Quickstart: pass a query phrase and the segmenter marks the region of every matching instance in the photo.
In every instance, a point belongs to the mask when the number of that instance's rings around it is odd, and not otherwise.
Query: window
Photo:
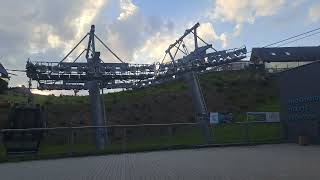
[[[276,54],[277,53],[271,52],[271,55],[275,56]]]
[[[289,56],[290,55],[292,55],[288,52],[285,52],[285,54]]]

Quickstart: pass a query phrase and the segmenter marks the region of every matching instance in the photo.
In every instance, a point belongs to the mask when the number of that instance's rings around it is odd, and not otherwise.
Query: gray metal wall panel
[[[320,119],[320,73],[319,74],[320,66],[320,62],[316,62],[311,64],[300,67],[281,73],[280,80],[281,109],[281,119],[287,126],[287,131],[289,140],[296,141],[299,135],[306,135],[310,136],[313,141],[319,143],[320,141],[320,129],[319,125]]]

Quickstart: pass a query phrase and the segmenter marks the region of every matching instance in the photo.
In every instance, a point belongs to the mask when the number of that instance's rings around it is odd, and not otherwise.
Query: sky
[[[165,49],[189,28],[197,22],[201,25],[198,32],[200,36],[219,50],[239,47],[245,45],[249,51],[253,47],[261,47],[267,44],[319,27],[320,19],[320,1],[314,0],[195,0],[67,0],[29,0],[0,0],[0,61],[7,69],[25,69],[26,61],[60,61],[69,50],[90,30],[90,24],[96,24],[96,34],[120,57],[127,62],[134,63],[150,63],[159,62],[165,54]],[[288,45],[286,46],[310,46],[319,45],[319,34]],[[27,85],[27,78],[25,74],[17,72],[17,76],[12,76],[10,80],[10,86],[16,86]],[[116,62],[118,61],[98,45],[97,50],[101,49],[102,57],[105,62]],[[84,42],[72,56],[74,57],[86,47]],[[59,94],[55,91],[43,92],[34,90],[35,93],[48,94]]]

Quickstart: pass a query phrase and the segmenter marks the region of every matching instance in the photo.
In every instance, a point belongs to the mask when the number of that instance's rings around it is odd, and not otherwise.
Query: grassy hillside
[[[200,127],[195,125],[190,126],[156,127],[108,128],[108,143],[104,151],[97,151],[93,142],[94,132],[90,128],[78,131],[48,131],[41,141],[39,153],[33,156],[20,156],[14,157],[6,156],[4,148],[0,146],[0,161],[8,161],[49,158],[66,157],[73,155],[106,154],[124,152],[131,152],[160,149],[167,149],[180,147],[190,147],[204,143],[203,135]],[[186,83],[182,81],[176,81],[149,88],[107,94],[103,96],[106,108],[108,124],[129,124],[152,123],[194,122],[194,109]],[[279,95],[277,83],[277,79],[257,72],[243,71],[233,72],[216,72],[200,75],[200,81],[209,111],[216,111],[221,112],[226,111],[233,112],[235,121],[244,121],[246,111],[279,111]],[[34,95],[36,103],[46,106],[49,127],[64,126],[76,126],[91,125],[89,96],[44,96]],[[282,139],[282,130],[280,124],[223,124],[210,127],[210,136],[213,144],[232,143],[244,143],[278,141]],[[0,128],[6,127],[8,112],[7,102],[12,103],[27,103],[27,95],[9,92],[5,95],[0,95]]]
[[[113,124],[128,124],[151,123],[188,122],[194,122],[194,110],[186,83],[182,81],[176,81],[161,85],[143,89],[106,94],[104,97],[107,115],[108,123]],[[200,82],[203,89],[209,111],[228,111],[234,113],[236,121],[242,121],[245,117],[245,112],[250,111],[279,111],[279,94],[276,79],[257,72],[241,71],[228,72],[214,72],[206,74],[200,76]],[[62,96],[58,97],[52,96],[35,96],[35,102],[44,105],[48,110],[48,120],[49,126],[84,125],[91,125],[89,99],[87,96],[80,96],[76,97],[70,96]],[[26,102],[26,95],[9,94],[5,95],[0,95],[0,102],[21,103]],[[0,121],[3,122],[6,118],[6,113],[0,112]]]

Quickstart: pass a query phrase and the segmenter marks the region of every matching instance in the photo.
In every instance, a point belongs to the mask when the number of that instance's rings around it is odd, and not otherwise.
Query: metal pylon
[[[190,90],[192,97],[193,102],[195,107],[196,113],[196,120],[200,123],[202,128],[205,141],[208,145],[211,142],[209,126],[209,118],[205,100],[203,96],[203,95],[199,81],[196,72],[190,71],[192,72],[189,72],[184,75]]]
[[[97,126],[105,126],[105,113],[103,101],[100,92],[99,80],[92,80],[87,83],[87,84],[89,88],[89,93],[91,104],[91,111],[94,125]],[[86,57],[90,69],[92,70],[90,76],[99,77],[102,75],[99,71],[99,66],[101,62],[100,55],[100,53],[95,51],[95,41],[94,43],[95,35],[95,26],[93,25],[92,24],[91,29],[89,35],[89,39],[87,48]],[[106,140],[106,129],[104,128],[96,128],[95,131],[95,139],[96,147],[98,150],[102,150],[105,148]],[[89,53],[91,53],[91,57],[90,58]]]

